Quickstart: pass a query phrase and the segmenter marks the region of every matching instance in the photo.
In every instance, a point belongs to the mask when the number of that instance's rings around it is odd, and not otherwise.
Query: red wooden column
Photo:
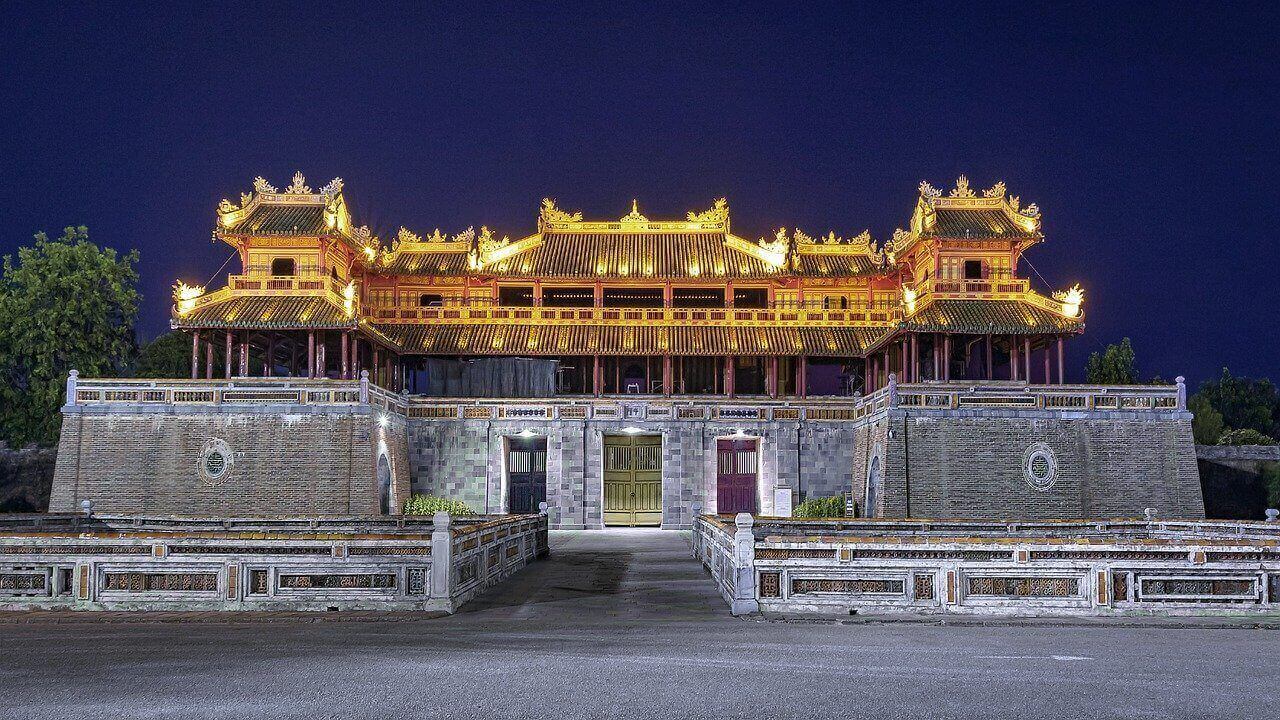
[[[593,394],[598,397],[602,395],[602,370],[599,355],[593,355],[593,370],[592,374],[593,382]]]
[[[670,396],[673,391],[672,360],[670,353],[662,355],[662,387],[664,396]]]
[[[910,365],[911,369],[911,376],[912,382],[920,382],[920,372],[919,349],[918,334],[913,333],[910,337],[911,361]]]
[[[306,377],[311,378],[315,378],[315,334],[314,330],[309,330],[307,335],[308,339],[307,352],[307,366]]]
[[[1025,370],[1025,379],[1030,384],[1032,379],[1031,376],[1031,342],[1029,336],[1023,336],[1023,359]]]
[[[903,336],[900,351],[901,355],[900,360],[900,371],[899,376],[902,382],[911,382],[909,375],[908,353],[909,341],[907,336]]]
[[[199,369],[199,355],[200,335],[199,331],[193,331],[192,336],[191,374],[192,379],[198,379]]]
[[[986,379],[990,380],[994,379],[993,374],[993,339],[991,334],[987,334],[986,339]]]
[[[945,381],[951,381],[950,373],[951,345],[951,336],[947,333],[943,338],[942,378]]]
[[[214,367],[214,344],[211,333],[208,339],[204,341],[206,358],[205,369],[206,379],[210,380],[213,379]]]
[[[343,331],[341,334],[341,379],[345,380],[350,379],[349,332]]]
[[[350,373],[348,379],[356,379],[359,374],[358,338],[352,331],[349,343],[350,345],[349,351],[350,355],[349,362],[349,367]]]
[[[767,360],[767,377],[766,388],[770,398],[776,398],[778,395],[778,388],[779,384],[777,356],[769,356]]]
[[[318,378],[323,378],[327,376],[326,334],[322,331],[320,331],[317,338],[316,357],[316,371],[315,376]]]
[[[797,358],[796,376],[796,395],[801,398],[807,397],[807,356],[802,355]]]
[[[1062,337],[1057,338],[1057,353],[1058,375],[1058,380],[1059,384],[1065,384],[1064,363],[1064,342]]]
[[[376,346],[373,349],[371,364],[371,370],[372,380],[375,385],[383,386],[380,380],[380,375],[382,370],[380,349]]]
[[[730,397],[734,397],[735,393],[736,356],[726,356],[725,361],[725,394]]]
[[[266,355],[264,362],[264,366],[263,377],[269,377],[274,375],[275,344],[276,338],[275,333],[270,333],[268,337]]]
[[[1010,336],[1010,379],[1014,380],[1018,380],[1019,366],[1018,349],[1017,336]]]
[[[239,376],[245,377],[249,376],[248,358],[248,333],[245,332],[239,344],[239,369],[238,367]]]
[[[232,376],[233,342],[233,331],[227,330],[225,340],[225,378],[229,380]]]
[[[1050,350],[1047,342],[1043,351],[1043,372],[1044,382],[1046,385],[1051,383],[1050,366]]]

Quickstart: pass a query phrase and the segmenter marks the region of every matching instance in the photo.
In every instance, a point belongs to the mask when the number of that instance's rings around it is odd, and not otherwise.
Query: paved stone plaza
[[[1270,716],[1280,702],[1274,671],[1280,630],[1255,628],[1247,621],[1162,621],[1153,625],[1107,622],[996,624],[975,620],[947,626],[932,622],[792,622],[732,618],[700,564],[690,556],[687,534],[654,530],[552,533],[552,555],[449,617],[421,619],[419,615],[175,615],[0,615],[0,717],[200,717],[270,718],[409,717],[842,717],[1101,717],[1222,718]]]

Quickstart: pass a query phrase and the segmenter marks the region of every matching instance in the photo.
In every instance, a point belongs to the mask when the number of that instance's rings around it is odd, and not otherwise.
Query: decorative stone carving
[[[273,194],[278,192],[276,188],[265,180],[262,176],[256,176],[253,185],[255,192]]]
[[[965,175],[960,175],[957,180],[955,188],[951,192],[949,196],[959,198],[970,198],[974,197],[974,192],[969,186],[969,181]]]
[[[320,189],[320,194],[321,194],[327,197],[333,197],[340,193],[343,187],[343,181],[341,177],[336,177]]]
[[[199,456],[197,470],[202,481],[208,485],[219,485],[230,477],[234,463],[234,454],[226,442],[218,438],[212,438],[206,441]]]
[[[922,180],[919,185],[919,191],[922,196],[930,199],[940,197],[942,194],[941,190],[934,188],[930,183]]]
[[[1004,181],[999,181],[993,186],[983,191],[984,197],[991,198],[996,198],[1003,197],[1006,191],[1006,187]]]

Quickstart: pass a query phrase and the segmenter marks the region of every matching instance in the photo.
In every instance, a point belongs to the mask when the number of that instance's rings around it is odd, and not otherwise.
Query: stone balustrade
[[[349,609],[453,611],[484,589],[505,579],[547,552],[547,517],[542,515],[454,517],[438,512],[432,519],[407,517],[329,517],[219,518],[100,516],[89,514],[17,515],[0,520],[0,609],[151,610],[308,610]]]
[[[1280,522],[1252,523],[1202,521],[1114,520],[1059,522],[971,522],[944,520],[796,520],[702,515],[695,523],[692,546],[736,614],[755,612],[848,614],[853,612],[945,614],[1055,615],[1280,613]]]

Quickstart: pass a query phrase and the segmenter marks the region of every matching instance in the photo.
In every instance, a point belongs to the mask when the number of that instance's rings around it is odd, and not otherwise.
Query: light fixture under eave
[[[389,424],[389,417],[385,414],[380,414],[377,420],[377,422],[380,428],[385,429]]]

